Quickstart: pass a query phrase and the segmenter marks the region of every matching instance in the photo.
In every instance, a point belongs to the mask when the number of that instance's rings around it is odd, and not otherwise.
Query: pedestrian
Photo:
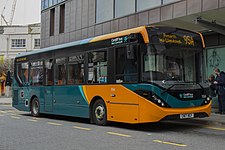
[[[6,85],[6,96],[9,97],[9,95],[11,84],[11,74],[9,70],[7,73],[5,87]]]
[[[218,95],[218,99],[219,111],[217,113],[221,114],[225,114],[225,74],[222,70],[221,72],[218,68],[215,68],[214,71],[215,75],[216,73],[216,78],[214,82],[214,83],[216,86],[216,90]]]
[[[1,92],[0,96],[4,96],[5,94],[5,87],[4,89],[5,85],[6,76],[4,70],[0,75],[0,87],[1,85],[0,89],[1,87]]]
[[[212,97],[216,97],[216,88],[214,83],[215,79],[215,76],[212,74],[211,74],[208,79],[209,87],[209,95]]]

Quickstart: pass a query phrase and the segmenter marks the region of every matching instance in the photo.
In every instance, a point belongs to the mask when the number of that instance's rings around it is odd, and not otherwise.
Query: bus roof
[[[21,53],[16,56],[17,57],[21,57],[25,56],[30,55],[41,53],[56,50],[66,48],[79,45],[90,43],[92,43],[109,39],[124,36],[129,35],[133,33],[141,33],[143,37],[145,43],[149,43],[149,41],[148,34],[146,30],[146,26],[143,26],[139,27],[126,30],[113,33],[108,34],[95,37],[82,40],[71,42],[63,44],[53,46],[37,50],[34,51]]]

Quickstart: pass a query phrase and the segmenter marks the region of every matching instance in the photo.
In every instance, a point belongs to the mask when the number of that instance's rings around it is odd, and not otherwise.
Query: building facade
[[[41,47],[43,48],[64,43],[75,41],[113,32],[119,31],[143,25],[164,25],[178,27],[202,33],[205,39],[206,47],[204,54],[206,71],[206,77],[213,73],[213,68],[218,67],[222,70],[225,70],[225,21],[224,17],[225,11],[225,0],[42,0],[41,23]]]
[[[9,59],[13,58],[19,53],[30,51],[37,49],[40,49],[40,24],[31,24],[33,25],[23,26],[0,26],[0,40],[1,38],[0,45],[0,56],[2,60],[9,58]]]

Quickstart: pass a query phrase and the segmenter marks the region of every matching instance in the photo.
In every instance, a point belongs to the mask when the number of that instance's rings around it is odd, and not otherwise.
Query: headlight
[[[144,90],[137,90],[134,92],[141,96],[157,105],[160,107],[165,107],[170,108],[170,106],[158,96],[154,93],[150,91]]]
[[[169,107],[169,105],[167,104],[157,96],[153,94],[151,100],[151,101],[159,106],[164,107]]]
[[[207,97],[202,104],[203,105],[209,104],[212,99],[210,98],[212,97]]]

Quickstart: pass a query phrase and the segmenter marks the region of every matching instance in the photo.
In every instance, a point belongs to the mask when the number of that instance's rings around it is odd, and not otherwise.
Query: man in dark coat
[[[220,71],[217,67],[216,69],[215,67],[214,72],[216,74],[216,78],[214,82],[214,84],[216,85],[217,95],[218,93],[218,98],[219,112],[217,113],[224,114],[225,114],[225,73]]]
[[[10,88],[11,84],[11,78],[10,71],[7,72],[7,73],[5,87],[6,85],[6,96],[9,97]]]

